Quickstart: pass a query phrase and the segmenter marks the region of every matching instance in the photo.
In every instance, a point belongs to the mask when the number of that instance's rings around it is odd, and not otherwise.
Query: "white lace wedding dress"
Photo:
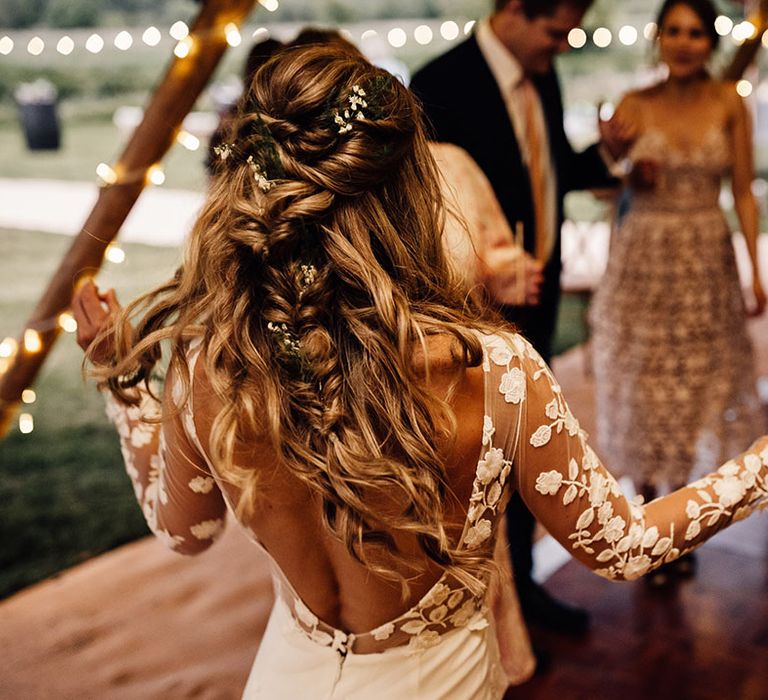
[[[508,490],[517,487],[533,512],[555,538],[597,573],[611,579],[632,579],[694,547],[718,530],[768,501],[768,439],[764,439],[749,451],[698,482],[645,506],[626,500],[612,476],[605,471],[569,409],[554,378],[535,350],[521,336],[484,336],[485,415],[474,486],[460,545],[491,558]],[[499,699],[506,689],[524,628],[514,624],[487,592],[473,594],[461,582],[444,575],[415,606],[389,622],[360,635],[326,625],[303,602],[274,560],[276,602],[245,691],[245,698],[320,698]],[[227,509],[216,467],[208,462],[188,409],[162,423],[143,423],[140,416],[157,414],[157,404],[145,394],[140,406],[127,408],[108,396],[108,414],[118,429],[128,472],[151,530],[176,551],[194,554],[212,543],[222,528]],[[164,435],[173,429],[175,450],[166,449]],[[170,401],[173,389],[166,387],[166,401]],[[507,553],[496,553],[501,564]]]

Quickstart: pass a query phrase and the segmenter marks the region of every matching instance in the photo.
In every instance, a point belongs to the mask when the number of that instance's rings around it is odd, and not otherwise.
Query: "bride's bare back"
[[[322,504],[317,494],[287,470],[281,468],[268,440],[259,435],[238,444],[234,463],[258,471],[260,486],[256,511],[243,524],[271,555],[304,602],[324,621],[335,627],[360,633],[374,628],[415,604],[443,574],[442,570],[425,556],[415,537],[378,524],[414,562],[425,569],[420,575],[392,561],[386,562],[409,580],[409,597],[403,601],[399,584],[373,573],[349,553],[344,545],[329,534],[323,521]],[[446,464],[448,498],[445,504],[446,528],[455,541],[459,538],[465,521],[480,450],[483,426],[483,369],[479,367],[457,370],[446,341],[431,339],[430,387],[438,397],[445,398],[455,382],[451,404],[456,414],[457,433]],[[195,366],[193,415],[196,432],[208,458],[211,425],[220,408],[205,374],[204,361],[198,360]],[[229,503],[237,504],[240,495],[235,486],[219,481]],[[379,505],[382,512],[391,511],[399,505],[382,501]],[[423,370],[422,353],[416,352],[418,369]]]

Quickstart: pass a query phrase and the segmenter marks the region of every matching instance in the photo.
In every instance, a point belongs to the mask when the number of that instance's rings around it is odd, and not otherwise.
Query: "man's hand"
[[[121,307],[116,297],[114,289],[110,289],[102,294],[92,280],[87,280],[77,289],[72,302],[72,312],[77,322],[77,342],[84,351],[88,350],[103,328],[107,327],[116,313],[120,311]],[[113,338],[109,336],[102,339],[99,345],[92,350],[91,357],[95,364],[107,364],[114,355]]]

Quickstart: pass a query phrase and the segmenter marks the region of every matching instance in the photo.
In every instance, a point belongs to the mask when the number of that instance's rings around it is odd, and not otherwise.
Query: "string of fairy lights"
[[[79,46],[73,38],[66,34],[47,44],[44,38],[36,34],[29,39],[4,35],[0,40],[0,55],[6,56],[15,51],[25,51],[32,56],[38,56],[54,50],[65,57],[73,54],[77,48],[82,48],[93,54],[98,54],[111,47],[120,51],[128,51],[142,43],[148,47],[157,47],[163,39],[163,32],[154,25],[140,31],[121,30],[109,39],[97,32],[90,34]],[[588,31],[579,27],[572,29],[568,36],[569,45],[574,49],[581,49],[590,44],[600,49],[608,48],[616,42],[626,47],[634,46],[643,38],[647,43],[655,40],[657,32],[656,23],[649,22],[640,27],[628,23],[614,30],[602,25]],[[420,24],[408,32],[405,28],[397,26],[390,28],[383,37],[393,49],[404,48],[411,40],[424,47],[439,37],[446,41],[453,41],[464,35],[468,35],[475,24],[475,20],[466,21],[461,24],[453,20],[445,20],[435,29],[428,24]],[[720,36],[730,38],[734,44],[740,45],[756,36],[759,30],[755,24],[748,20],[736,22],[726,15],[721,15],[716,18],[715,29]],[[174,52],[180,58],[187,56],[191,48],[190,31],[186,23],[180,20],[171,25],[167,32],[170,37],[177,42]],[[242,41],[242,36],[238,26],[231,22],[225,26],[226,41],[233,47],[239,46]],[[262,26],[252,32],[252,39],[263,39],[269,35],[269,30]],[[278,0],[259,0],[260,5],[274,12],[279,6]],[[379,34],[374,28],[361,31],[359,38],[364,41]],[[768,31],[762,34],[762,45],[768,48]],[[350,31],[346,31],[347,36],[354,39]]]
[[[65,311],[56,317],[25,328],[19,340],[8,336],[0,342],[0,376],[7,372],[19,352],[35,354],[43,350],[43,334],[57,328],[69,333],[77,332],[77,323],[71,312]],[[657,26],[651,22],[640,28],[625,23],[615,33],[606,27],[598,27],[588,32],[581,28],[574,28],[568,35],[569,45],[574,49],[583,49],[590,42],[599,49],[608,48],[615,40],[627,48],[635,45],[642,38],[647,42],[655,41]],[[145,185],[163,185],[166,175],[158,162],[145,169],[127,171],[120,162],[111,165],[101,162],[95,169],[102,188],[144,180]],[[414,27],[410,36],[402,26],[391,27],[383,37],[395,50],[404,47],[412,40],[422,46],[429,45],[436,37],[436,31],[426,23]],[[729,37],[737,46],[755,38],[760,29],[748,19],[737,23],[723,14],[716,19],[715,28],[720,36]],[[154,25],[143,31],[138,39],[128,30],[119,31],[111,40],[112,47],[120,51],[127,51],[141,42],[150,47],[157,47],[163,39],[163,33]],[[182,60],[195,53],[196,44],[204,37],[193,35],[184,21],[176,21],[168,30],[168,34],[176,43],[172,52]],[[6,34],[0,40],[0,55],[8,55],[15,50],[25,50],[30,56],[39,56],[52,48],[38,35],[28,38],[25,47]],[[464,22],[462,27],[454,20],[444,20],[437,28],[437,33],[444,41],[453,41],[472,32],[475,20]],[[222,31],[226,42],[234,48],[242,43],[241,30],[232,22],[212,31]],[[181,128],[176,135],[176,142],[194,152],[201,147],[200,139],[189,131]],[[92,33],[81,45],[91,54],[98,54],[109,46],[99,33]],[[104,259],[110,263],[121,264],[125,259],[125,251],[113,241],[105,248]],[[64,35],[55,43],[55,51],[64,56],[71,55],[78,46],[72,37]],[[34,431],[34,418],[28,409],[19,414],[18,429],[23,435]],[[38,396],[33,389],[25,388],[21,396],[22,405],[29,407],[36,402]],[[737,91],[745,98],[752,93],[752,83],[746,79],[737,82]],[[252,40],[264,40],[270,35],[267,27],[259,27],[252,32]],[[367,29],[360,33],[359,39],[363,42],[381,36],[375,29]],[[259,0],[260,5],[272,12],[278,8],[280,0]],[[761,37],[762,45],[768,49],[768,30]],[[349,30],[341,29],[342,33],[350,40],[356,40]]]

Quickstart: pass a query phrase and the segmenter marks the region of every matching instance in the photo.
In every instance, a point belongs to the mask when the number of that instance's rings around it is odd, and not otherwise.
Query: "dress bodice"
[[[631,161],[650,160],[658,165],[656,186],[650,191],[637,191],[633,193],[633,205],[636,210],[692,210],[717,208],[722,177],[729,172],[732,162],[729,140],[724,130],[713,126],[708,129],[701,140],[689,148],[680,147],[662,128],[652,127],[642,132],[630,150],[629,157]]]

